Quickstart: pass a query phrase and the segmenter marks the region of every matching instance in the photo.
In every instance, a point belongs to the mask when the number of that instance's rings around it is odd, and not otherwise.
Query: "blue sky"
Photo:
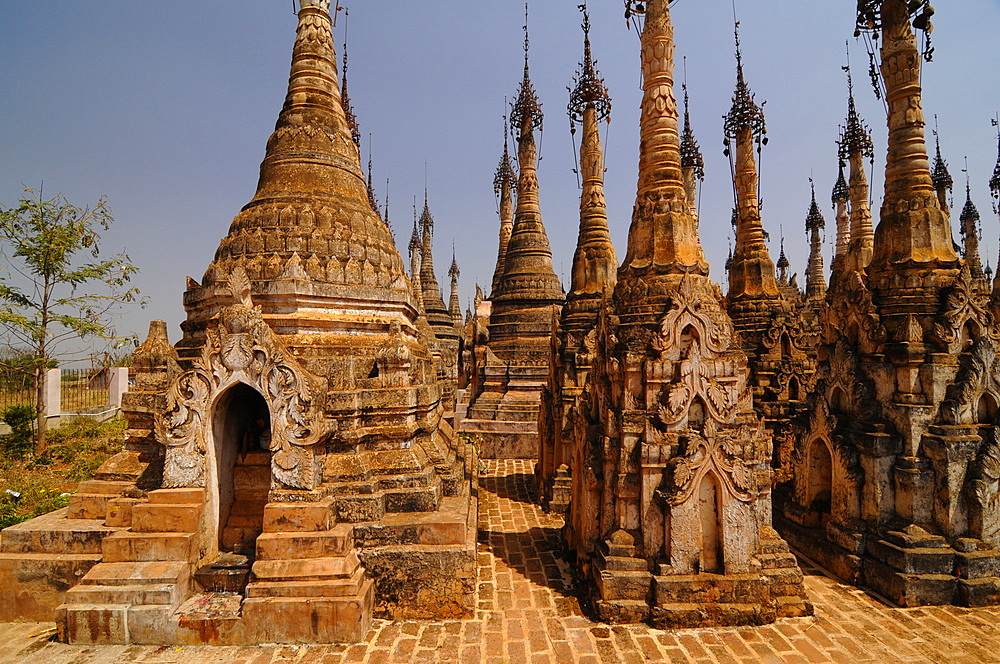
[[[136,282],[151,303],[121,319],[119,329],[144,335],[149,318],[165,318],[173,342],[179,338],[185,275],[200,279],[233,216],[253,195],[265,143],[282,104],[296,22],[291,0],[128,2],[121,0],[4,1],[0,28],[0,203],[10,206],[21,196],[21,183],[63,194],[81,206],[107,194],[117,221],[104,243],[109,252],[125,248],[141,272]],[[414,195],[422,204],[425,160],[431,209],[436,221],[434,254],[440,283],[446,285],[453,241],[462,273],[462,307],[469,305],[476,283],[489,284],[495,259],[498,222],[491,178],[502,149],[503,100],[514,95],[522,70],[523,3],[515,0],[353,1],[349,5],[350,92],[363,133],[365,158],[371,132],[378,197],[383,200],[390,179],[390,218],[402,249],[409,238]],[[763,219],[776,260],[781,233],[794,271],[803,274],[807,247],[804,228],[811,174],[828,224],[825,257],[829,266],[834,231],[829,196],[837,171],[835,138],[846,114],[845,41],[849,44],[859,110],[873,130],[877,156],[872,181],[877,215],[885,153],[885,114],[867,79],[867,53],[852,37],[855,1],[742,0],[738,2],[746,77],[766,113],[769,140],[762,157]],[[999,0],[940,3],[935,19],[935,58],[923,72],[924,108],[930,126],[938,114],[943,151],[956,183],[956,208],[964,203],[964,157],[968,155],[973,197],[983,218],[983,255],[996,265],[998,226],[986,185],[996,160],[996,134],[989,121],[1000,107],[995,38],[1000,19]],[[685,54],[693,125],[707,162],[701,197],[701,230],[713,277],[722,281],[732,199],[728,161],[722,154],[722,115],[728,110],[735,81],[732,4],[716,0],[678,0],[673,10],[680,82]],[[583,51],[577,0],[535,0],[530,8],[531,72],[545,115],[539,175],[542,211],[552,245],[556,272],[567,282],[578,224],[578,192],[566,108],[569,86]],[[607,131],[606,188],[612,234],[621,257],[636,189],[639,86],[638,37],[627,29],[619,0],[591,1],[593,50],[615,105]],[[344,25],[341,18],[335,31],[340,51]]]

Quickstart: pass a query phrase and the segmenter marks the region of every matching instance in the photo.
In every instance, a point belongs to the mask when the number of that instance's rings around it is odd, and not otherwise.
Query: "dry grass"
[[[44,455],[21,459],[0,455],[0,527],[5,527],[64,506],[68,503],[68,495],[76,490],[78,483],[92,478],[100,466],[107,458],[121,450],[124,438],[125,421],[120,419],[101,423],[87,418],[77,418],[46,434],[46,450]],[[19,499],[5,492],[9,489],[20,494]]]

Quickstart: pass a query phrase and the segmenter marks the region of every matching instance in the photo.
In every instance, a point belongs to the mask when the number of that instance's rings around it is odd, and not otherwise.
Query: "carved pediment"
[[[206,486],[207,444],[212,438],[212,410],[219,395],[237,383],[243,383],[257,390],[267,403],[271,422],[270,448],[273,456],[272,471],[276,481],[290,488],[307,489],[314,487],[316,476],[310,448],[325,439],[329,432],[323,411],[327,388],[326,380],[310,373],[300,365],[262,318],[260,309],[251,302],[249,281],[243,269],[237,268],[230,276],[230,287],[235,303],[221,311],[217,323],[207,329],[201,356],[193,360],[189,369],[177,377],[167,388],[167,410],[155,418],[157,439],[167,447],[164,474],[165,486]]]

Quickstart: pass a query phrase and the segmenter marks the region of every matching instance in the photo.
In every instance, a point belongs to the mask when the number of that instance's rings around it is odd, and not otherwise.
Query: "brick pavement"
[[[590,621],[580,608],[568,566],[557,554],[561,519],[546,515],[531,501],[532,461],[490,461],[482,477],[480,493],[479,604],[474,620],[433,622],[376,620],[366,643],[349,646],[173,647],[127,646],[71,646],[51,641],[52,625],[33,623],[0,623],[0,662],[51,664],[313,664],[419,662],[510,664],[596,664],[652,662],[729,664],[754,662],[801,664],[836,662],[981,664],[1000,661],[1000,607],[985,609],[934,607],[899,609],[885,606],[859,590],[834,582],[813,569],[806,569],[806,586],[817,613],[814,618],[783,619],[767,627],[664,631],[642,625],[610,626]]]

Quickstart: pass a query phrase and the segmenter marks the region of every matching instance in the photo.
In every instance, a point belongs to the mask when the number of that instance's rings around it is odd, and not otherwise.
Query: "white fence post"
[[[122,398],[123,394],[127,392],[129,387],[129,369],[126,367],[109,368],[110,374],[108,393],[108,405],[117,408],[121,407]]]
[[[45,371],[44,376],[44,389],[45,393],[44,406],[44,416],[48,418],[60,416],[62,412],[61,395],[61,369],[57,368],[53,368]]]

